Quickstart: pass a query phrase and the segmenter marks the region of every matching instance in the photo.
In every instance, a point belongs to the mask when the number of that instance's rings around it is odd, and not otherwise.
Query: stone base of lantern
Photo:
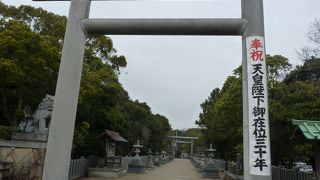
[[[155,167],[152,161],[147,161],[146,164],[145,168],[148,170],[153,170]]]
[[[88,177],[96,177],[111,178],[115,178],[123,176],[125,176],[127,172],[126,168],[122,167],[118,168],[89,168],[88,171]]]
[[[159,167],[161,166],[160,158],[159,157],[155,157],[154,162],[154,166]]]
[[[135,156],[132,161],[132,162],[128,164],[128,168],[127,172],[130,173],[144,173],[145,171],[145,164],[144,164],[139,156]]]
[[[219,178],[219,170],[215,165],[214,163],[209,161],[209,162],[206,163],[203,170],[202,175],[202,177],[209,178]]]

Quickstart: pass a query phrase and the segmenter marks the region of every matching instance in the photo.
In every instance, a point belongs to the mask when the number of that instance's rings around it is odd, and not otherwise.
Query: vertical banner
[[[268,176],[271,175],[270,143],[269,126],[268,108],[267,77],[267,71],[265,53],[264,37],[258,36],[251,36],[246,38],[247,58],[248,96],[248,102],[249,134],[249,162],[250,174],[255,175],[264,175]]]

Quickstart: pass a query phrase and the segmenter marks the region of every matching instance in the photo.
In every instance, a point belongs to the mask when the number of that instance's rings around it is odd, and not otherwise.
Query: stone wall
[[[22,148],[20,148],[0,147],[0,155],[1,159],[11,161],[13,162],[12,179],[15,180],[41,180],[42,172],[42,168],[44,164],[45,150],[45,149]]]

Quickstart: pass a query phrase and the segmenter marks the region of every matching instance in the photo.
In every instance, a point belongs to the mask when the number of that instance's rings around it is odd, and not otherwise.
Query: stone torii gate
[[[43,173],[43,179],[48,180],[64,180],[68,179],[68,174],[78,98],[82,68],[86,38],[86,34],[102,35],[106,34],[111,35],[221,35],[242,36],[242,41],[243,57],[242,61],[243,87],[243,117],[244,179],[249,180],[271,180],[271,167],[269,137],[268,108],[265,53],[264,34],[263,0],[241,0],[242,18],[196,19],[89,19],[90,4],[92,0],[71,0],[70,8],[62,53],[61,61],[55,96],[55,99],[47,148]],[[56,1],[54,0],[33,0],[36,1]],[[55,0],[58,1],[70,1],[70,0]]]
[[[190,144],[190,155],[193,156],[194,148],[194,140],[198,140],[200,138],[196,137],[192,137],[176,136],[170,136],[168,137],[172,139],[172,143],[175,144],[179,144],[177,143],[184,144]]]

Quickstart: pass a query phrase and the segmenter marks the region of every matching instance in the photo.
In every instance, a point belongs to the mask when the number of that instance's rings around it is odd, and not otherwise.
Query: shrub
[[[11,138],[11,134],[14,132],[18,132],[18,128],[17,127],[1,126],[0,124],[0,139],[9,139]]]

